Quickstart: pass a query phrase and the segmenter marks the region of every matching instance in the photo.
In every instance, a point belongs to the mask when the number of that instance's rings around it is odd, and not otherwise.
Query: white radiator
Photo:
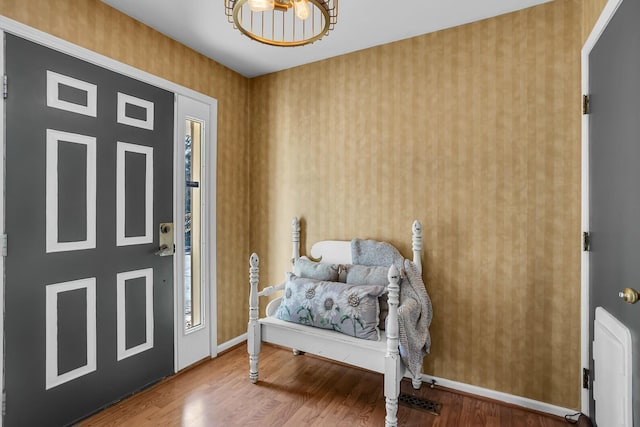
[[[633,427],[632,388],[632,356],[631,352],[632,344],[630,330],[602,307],[597,307],[595,312],[593,349],[594,367],[593,394],[595,402],[595,422],[600,427]]]

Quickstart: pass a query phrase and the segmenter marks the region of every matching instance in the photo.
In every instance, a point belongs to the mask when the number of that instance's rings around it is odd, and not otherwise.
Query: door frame
[[[581,258],[581,368],[580,377],[582,381],[582,369],[590,368],[591,346],[589,338],[590,321],[589,304],[590,279],[589,275],[590,267],[589,251],[582,251]],[[608,0],[581,51],[581,66],[582,94],[589,94],[589,58],[590,54],[616,12],[623,0]],[[589,166],[589,114],[582,114],[582,146],[581,177],[582,183],[581,206],[581,229],[585,232],[589,232],[590,217],[589,206],[590,199]],[[582,388],[582,382],[580,380],[581,394],[581,411],[590,417],[590,406],[589,389]]]
[[[204,220],[213,225],[209,229],[207,234],[209,245],[208,261],[209,265],[208,277],[211,327],[211,354],[213,358],[217,353],[217,311],[216,307],[217,281],[217,273],[216,204],[217,100],[211,97],[116,60],[77,45],[6,17],[0,15],[0,74],[5,76],[4,41],[4,33],[10,33],[32,42],[58,51],[104,68],[174,93],[190,97],[210,105],[210,122],[208,134],[209,148],[209,174],[208,178],[209,188],[209,209]],[[0,189],[4,189],[5,157],[5,122],[4,99],[0,104],[0,151],[2,155],[0,162]],[[0,371],[4,373],[4,332],[3,315],[0,315]],[[0,255],[0,306],[4,311],[4,257]],[[0,234],[5,234],[5,205],[4,190],[0,201]],[[174,171],[177,160],[175,148],[178,135],[176,123],[177,111],[174,108]],[[174,172],[174,211],[177,192],[185,192],[182,184],[176,188],[176,176]],[[174,281],[177,269],[174,255]],[[176,299],[174,294],[174,310],[177,310]],[[2,373],[1,381],[4,390],[4,374]],[[0,427],[2,427],[2,419],[0,415]],[[174,366],[176,357],[174,353]]]

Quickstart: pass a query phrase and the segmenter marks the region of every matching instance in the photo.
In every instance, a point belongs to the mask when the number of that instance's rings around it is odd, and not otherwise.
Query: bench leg
[[[398,400],[400,392],[400,382],[402,378],[401,371],[401,364],[399,354],[392,354],[385,357],[384,390],[386,411],[385,422],[385,427],[397,427],[398,423],[397,417],[398,407]]]
[[[250,360],[250,368],[249,377],[250,381],[254,384],[258,382],[258,356],[257,354],[255,355],[251,355],[249,356]]]
[[[258,371],[259,353],[261,349],[260,325],[256,323],[249,325],[249,332],[248,337],[247,348],[249,355],[249,362],[250,366],[249,377],[250,381],[255,384],[258,380]]]
[[[249,377],[250,381],[255,384],[258,380],[258,369],[259,355],[261,348],[261,328],[258,322],[253,320],[249,322],[248,330],[247,347],[249,358],[249,365],[250,363]]]
[[[398,398],[386,397],[386,408],[385,427],[397,427],[398,423],[397,422]]]

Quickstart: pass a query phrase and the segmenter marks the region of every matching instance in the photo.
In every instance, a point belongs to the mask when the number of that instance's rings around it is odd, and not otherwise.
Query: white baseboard
[[[436,385],[471,394],[499,401],[529,409],[561,417],[563,417],[568,414],[575,414],[579,410],[565,408],[523,397],[497,391],[467,384],[427,375],[423,374],[422,379],[423,383],[429,384],[435,379]]]
[[[423,374],[421,379],[426,387],[435,379],[436,385],[490,399],[518,406],[524,408],[562,417],[568,414],[575,414],[579,410],[565,408],[527,398],[463,383]],[[242,342],[247,340],[247,334],[245,333],[218,346],[218,353],[226,350]]]
[[[221,344],[217,346],[217,353],[227,350],[230,348],[247,340],[247,333],[245,333],[241,335],[228,341]]]

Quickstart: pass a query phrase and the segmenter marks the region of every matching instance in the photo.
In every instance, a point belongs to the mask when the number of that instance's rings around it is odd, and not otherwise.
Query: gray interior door
[[[593,342],[593,324],[595,307],[601,306],[629,328],[632,336],[634,425],[640,426],[640,304],[630,305],[623,302],[617,294],[625,287],[640,289],[640,65],[640,0],[624,0],[592,51],[589,60],[590,121],[589,138],[590,193],[589,197],[590,229],[592,236],[592,251],[590,255],[590,343]],[[592,390],[590,396],[591,416],[596,419]],[[597,382],[599,372],[592,371]]]
[[[56,426],[69,424],[173,372],[173,257],[157,257],[159,223],[173,222],[173,148],[174,94],[8,34],[6,38],[6,66],[10,92],[6,104],[6,223],[9,245],[6,261],[5,354],[6,426]]]

